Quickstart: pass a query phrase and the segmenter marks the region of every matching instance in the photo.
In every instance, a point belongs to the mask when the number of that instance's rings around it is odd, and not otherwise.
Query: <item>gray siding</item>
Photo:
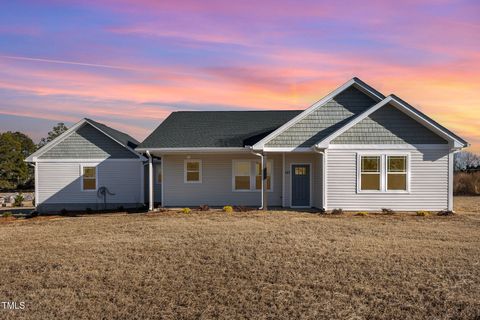
[[[79,208],[82,204],[93,209],[101,209],[103,204],[103,199],[97,198],[97,192],[93,191],[82,191],[81,186],[80,163],[76,162],[37,162],[37,172],[38,178],[37,185],[38,193],[37,206],[39,209],[44,208]],[[107,202],[114,204],[133,204],[138,205],[143,202],[142,185],[142,175],[143,165],[141,161],[111,161],[107,160],[98,164],[97,168],[98,174],[98,187],[105,186],[116,195],[107,195]]]
[[[386,105],[373,113],[332,141],[333,144],[447,144],[447,141],[393,106]]]
[[[202,183],[191,184],[189,183],[184,183],[184,161],[187,155],[166,155],[163,157],[164,173],[164,206],[197,206],[205,204],[212,206],[237,205],[250,206],[260,206],[261,202],[261,195],[260,191],[244,191],[240,192],[232,191],[232,160],[254,159],[257,160],[260,158],[244,152],[243,154],[207,154],[191,155],[191,159],[198,159],[202,160]],[[273,177],[273,192],[269,192],[269,205],[274,206],[281,206],[282,186],[282,159],[281,155],[272,155],[267,158],[273,159],[274,172]]]
[[[321,140],[344,124],[352,117],[364,111],[368,108],[376,103],[375,101],[354,87],[350,87],[316,110],[270,141],[265,145],[268,147],[310,147]]]
[[[59,143],[39,157],[41,159],[99,159],[110,158],[114,159],[127,158],[137,158],[139,157],[89,124],[85,124],[61,142]]]
[[[390,208],[396,210],[439,210],[447,208],[448,202],[448,156],[449,150],[447,145],[428,146],[413,150],[390,150],[390,152],[405,152],[410,153],[411,174],[410,179],[410,193],[357,193],[357,152],[370,152],[374,154],[381,154],[383,150],[352,150],[332,149],[328,150],[327,161],[327,209],[340,208],[351,210],[379,210],[383,208]]]

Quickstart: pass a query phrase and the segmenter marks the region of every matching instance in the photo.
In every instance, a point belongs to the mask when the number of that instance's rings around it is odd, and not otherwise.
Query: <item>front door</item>
[[[291,172],[292,175],[291,204],[292,207],[310,207],[310,164],[293,164]]]

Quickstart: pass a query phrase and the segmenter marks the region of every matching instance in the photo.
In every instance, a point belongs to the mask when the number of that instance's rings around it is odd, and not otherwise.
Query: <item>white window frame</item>
[[[185,159],[184,162],[184,183],[191,184],[202,184],[203,172],[202,160],[198,159]],[[187,178],[187,163],[189,162],[198,162],[199,164],[199,180],[197,181],[188,181]],[[195,171],[190,171],[193,172]]]
[[[406,152],[358,152],[356,162],[357,168],[356,172],[357,176],[356,179],[356,192],[359,194],[366,194],[393,193],[410,194],[411,168],[411,157],[410,153]],[[387,183],[388,175],[387,158],[389,156],[406,156],[406,164],[407,168],[406,173],[406,190],[387,190]],[[364,157],[380,157],[380,190],[362,190],[361,187],[361,158]]]
[[[390,193],[409,193],[410,191],[410,156],[407,154],[398,154],[393,153],[389,154],[385,154],[385,192]],[[394,174],[406,174],[406,190],[389,190],[388,187],[388,174],[389,176],[388,167],[388,157],[406,157],[405,164],[406,168],[405,172],[399,173],[401,172],[391,173]]]
[[[98,163],[87,163],[83,164],[80,164],[80,178],[81,176],[80,183],[81,181],[80,187],[82,192],[96,192],[98,189],[98,184],[99,186],[98,179]],[[84,189],[84,167],[94,167],[95,169],[95,189]]]
[[[256,164],[261,162],[261,160],[253,159],[233,159],[232,162],[232,192],[261,192],[261,189],[256,189]],[[239,162],[250,162],[250,189],[235,189],[235,164]],[[271,168],[270,177],[270,189],[265,190],[268,192],[273,192],[274,188],[274,159],[267,159],[267,163],[270,163]]]

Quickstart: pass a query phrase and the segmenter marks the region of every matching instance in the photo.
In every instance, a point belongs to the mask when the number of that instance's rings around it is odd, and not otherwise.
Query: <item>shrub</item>
[[[207,204],[203,204],[205,205],[202,205],[198,207],[198,211],[209,211],[210,209],[208,205]]]
[[[24,200],[24,196],[21,193],[17,194],[14,198],[14,206],[19,207],[23,206],[22,205]]]
[[[440,211],[436,214],[439,216],[451,216],[456,214],[453,211],[449,210],[443,210],[441,211]]]
[[[395,212],[394,210],[387,208],[382,208],[381,211],[382,209],[382,213],[387,214],[394,214]]]
[[[187,207],[185,208],[183,208],[182,211],[184,214],[188,214],[191,213],[191,209]]]
[[[480,172],[473,172],[469,173],[465,172],[458,172],[454,174],[453,186],[453,190],[454,194],[459,195],[480,195]]]
[[[223,211],[227,213],[232,213],[233,211],[233,207],[228,205],[223,207]]]
[[[250,211],[250,208],[243,206],[235,206],[234,209],[234,211],[239,212],[246,212]]]
[[[418,216],[426,216],[430,215],[430,212],[429,211],[419,210],[421,211],[417,211],[416,214]]]
[[[358,212],[354,215],[359,216],[368,216],[368,212],[362,211],[364,212]]]
[[[331,214],[336,215],[344,214],[343,213],[343,209],[341,208],[334,208],[331,212]]]
[[[13,216],[12,212],[4,212],[2,215],[2,217],[6,218],[9,217]]]

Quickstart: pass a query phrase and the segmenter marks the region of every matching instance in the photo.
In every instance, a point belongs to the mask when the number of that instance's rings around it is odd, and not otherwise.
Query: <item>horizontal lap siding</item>
[[[424,148],[420,150],[395,150],[410,153],[411,176],[410,174],[410,194],[390,193],[367,194],[356,192],[357,180],[357,150],[328,150],[327,164],[328,176],[327,204],[329,209],[340,208],[351,210],[379,210],[383,208],[390,208],[396,210],[439,210],[447,208],[448,198],[448,148],[444,146],[433,148]],[[378,150],[369,150],[373,154],[382,153]],[[361,152],[370,152],[362,149]]]
[[[52,163],[41,162],[37,163],[38,177],[38,195],[37,204],[46,203],[103,203],[103,199],[97,198],[97,192],[87,192],[81,190],[80,163],[68,162],[62,163],[56,162]],[[141,173],[142,163],[139,161],[109,161],[107,160],[99,164],[97,168],[98,172],[98,187],[106,186],[114,195],[107,195],[107,202],[116,203],[144,203],[141,194]]]
[[[212,206],[237,205],[252,206],[260,206],[261,202],[261,192],[257,191],[238,192],[232,191],[232,160],[243,160],[247,159],[258,160],[261,158],[249,154],[227,155],[191,155],[191,159],[198,159],[202,160],[202,183],[184,183],[184,161],[188,158],[184,155],[167,155],[163,157],[164,171],[164,206],[196,206],[206,204]],[[269,205],[276,206],[281,206],[282,184],[282,159],[281,155],[271,155],[267,159],[273,159],[274,173],[274,188],[273,192],[269,192]]]

